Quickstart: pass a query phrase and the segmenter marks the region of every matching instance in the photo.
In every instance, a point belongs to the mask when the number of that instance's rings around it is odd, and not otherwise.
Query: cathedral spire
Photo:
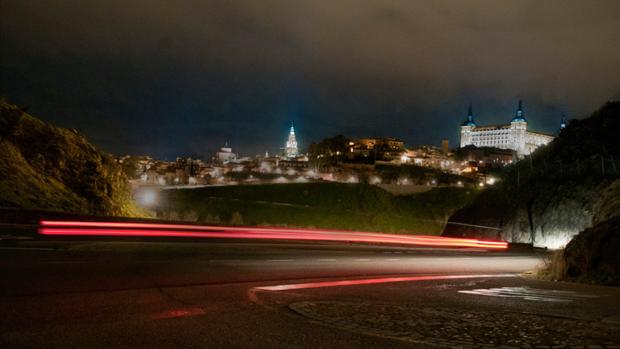
[[[291,158],[293,158],[299,155],[298,150],[298,144],[295,136],[295,132],[293,123],[291,121],[291,126],[287,141],[285,147],[285,153],[286,157]]]

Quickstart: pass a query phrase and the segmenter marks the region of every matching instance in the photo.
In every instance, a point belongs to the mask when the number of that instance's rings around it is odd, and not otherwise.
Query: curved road
[[[0,261],[3,286],[0,290],[1,333],[0,347],[102,347],[258,347],[320,347],[408,347],[406,343],[373,336],[362,336],[311,322],[289,310],[290,297],[321,295],[334,299],[366,298],[393,299],[387,292],[396,287],[415,287],[415,277],[423,275],[450,275],[455,276],[484,274],[489,276],[475,279],[492,279],[492,274],[520,273],[534,268],[540,261],[538,256],[470,250],[417,249],[328,244],[221,242],[127,242],[84,241],[37,242],[32,241],[0,245]],[[443,280],[422,281],[426,285],[441,285],[465,282],[471,279]],[[269,286],[312,285],[291,291],[268,291]],[[380,280],[374,285],[355,285],[360,280]],[[341,280],[354,280],[353,285],[329,284]],[[392,282],[394,277],[414,278]]]
[[[335,244],[269,243],[207,240],[188,242],[175,241],[145,242],[90,240],[58,241],[50,240],[0,244],[0,348],[384,348],[464,347],[469,348],[587,347],[618,348],[620,335],[620,289],[565,283],[554,283],[521,277],[519,273],[532,269],[541,262],[541,256],[498,251],[421,249]]]

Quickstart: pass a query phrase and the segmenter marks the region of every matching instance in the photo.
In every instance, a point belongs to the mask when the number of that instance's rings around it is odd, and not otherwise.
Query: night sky
[[[1,0],[0,5],[0,94],[47,122],[78,129],[102,149],[117,154],[144,154],[170,159],[182,155],[207,158],[226,141],[241,154],[273,153],[284,144],[291,121],[295,123],[302,149],[312,141],[339,134],[354,136],[392,136],[404,139],[407,145],[439,144],[442,138],[449,138],[454,147],[470,101],[478,124],[509,122],[520,97],[524,100],[525,115],[534,131],[555,132],[563,112],[570,118],[585,116],[608,100],[620,98],[620,1],[496,1],[329,0],[175,1],[146,0],[114,1]]]

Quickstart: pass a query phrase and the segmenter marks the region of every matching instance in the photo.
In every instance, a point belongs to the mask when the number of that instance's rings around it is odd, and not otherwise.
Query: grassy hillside
[[[0,99],[0,206],[34,209],[48,209],[68,212],[107,215],[134,215],[139,212],[131,199],[127,179],[112,157],[98,150],[76,131],[59,128],[47,124],[25,113],[15,106]]]
[[[580,120],[572,120],[553,142],[547,146],[539,148],[534,154],[504,169],[500,176],[501,180],[497,186],[484,192],[468,206],[458,211],[451,217],[452,221],[497,227],[501,228],[503,237],[509,241],[524,242],[532,242],[537,245],[555,248],[561,247],[579,232],[592,225],[593,219],[600,207],[599,201],[602,194],[620,174],[620,143],[617,139],[617,131],[620,127],[620,101],[607,104],[588,118]],[[496,232],[480,230],[464,229],[450,225],[443,234],[462,236],[496,235]]]
[[[437,234],[441,232],[446,219],[453,211],[469,202],[476,193],[460,188],[438,188],[428,192],[406,197],[397,197],[375,186],[362,184],[322,183],[305,183],[301,184],[283,184],[213,187],[193,189],[181,189],[164,191],[160,206],[157,210],[160,217],[170,219],[181,219],[209,223],[222,223],[252,225],[283,225],[297,227],[314,227],[402,233]]]

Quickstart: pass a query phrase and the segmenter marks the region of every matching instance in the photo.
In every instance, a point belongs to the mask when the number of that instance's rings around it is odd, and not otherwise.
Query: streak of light
[[[484,278],[490,278],[513,277],[519,276],[516,274],[482,274],[478,275],[440,275],[422,276],[400,277],[390,277],[382,278],[362,279],[350,280],[330,281],[280,285],[256,287],[253,289],[265,291],[279,291],[318,288],[346,286],[362,285],[401,282],[422,281],[436,280],[457,279]]]
[[[39,235],[92,236],[164,237],[213,238],[233,238],[301,240],[379,243],[413,245],[453,247],[471,247],[487,249],[507,249],[507,242],[433,236],[387,234],[371,232],[293,228],[252,227],[215,226],[172,224],[120,222],[40,221]]]
[[[166,319],[173,318],[186,317],[204,315],[205,311],[200,308],[179,308],[175,309],[172,309],[152,316],[153,319]]]

